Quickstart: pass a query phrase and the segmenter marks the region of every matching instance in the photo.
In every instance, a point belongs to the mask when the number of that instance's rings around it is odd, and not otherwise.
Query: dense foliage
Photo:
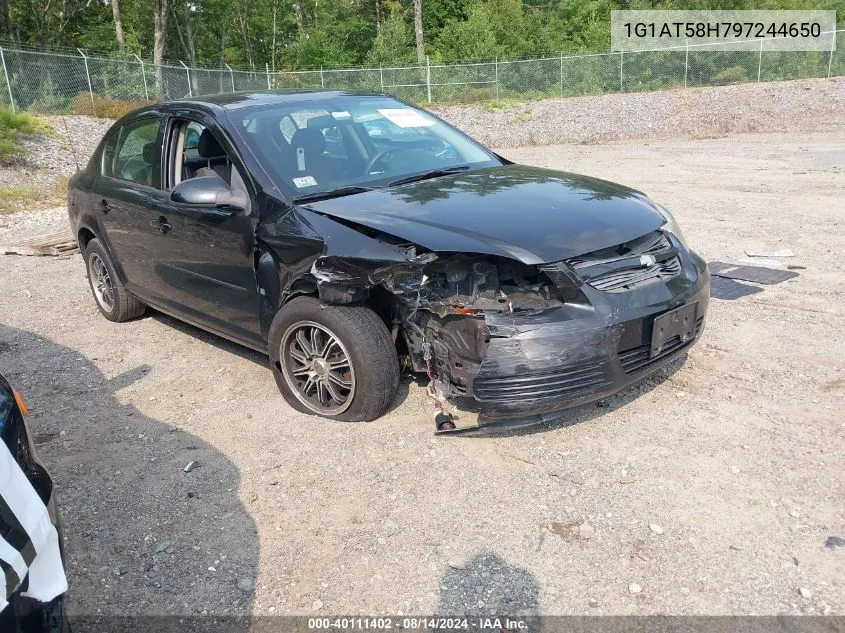
[[[47,47],[77,47],[124,56],[153,57],[155,21],[163,25],[162,55],[167,58],[216,67],[227,63],[234,67],[264,69],[265,62],[272,69],[335,67],[413,62],[417,59],[413,0],[165,0],[62,0],[0,0],[0,39],[6,42]],[[840,25],[845,18],[845,0],[416,0],[421,6],[423,49],[435,61],[524,58],[560,51],[600,51],[610,49],[610,10],[622,8],[658,8],[837,9]]]

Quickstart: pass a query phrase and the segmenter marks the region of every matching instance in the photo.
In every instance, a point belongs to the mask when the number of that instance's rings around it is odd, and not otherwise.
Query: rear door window
[[[103,175],[141,185],[160,188],[160,147],[159,132],[162,121],[158,118],[147,118],[129,123],[121,128],[118,133],[104,148],[101,169]]]

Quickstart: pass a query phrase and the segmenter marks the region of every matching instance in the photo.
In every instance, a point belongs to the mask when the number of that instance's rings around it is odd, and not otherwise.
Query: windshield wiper
[[[416,182],[465,171],[470,170],[470,165],[458,165],[456,166],[446,167],[432,170],[418,174],[402,178],[389,182],[387,186],[390,187],[409,183]]]
[[[349,186],[301,195],[293,198],[294,203],[300,203],[313,202],[361,193],[374,190],[376,187],[358,186]]]

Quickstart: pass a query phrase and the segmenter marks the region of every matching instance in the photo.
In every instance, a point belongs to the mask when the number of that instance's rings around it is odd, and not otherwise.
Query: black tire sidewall
[[[86,246],[83,254],[89,285],[95,304],[102,315],[107,319],[114,322],[124,321],[139,315],[143,310],[143,306],[126,291],[116,272],[115,267],[108,253],[98,238],[93,238]],[[112,311],[106,311],[101,305],[96,296],[90,261],[93,254],[98,256],[106,267],[112,286],[114,298],[114,305]]]
[[[399,375],[398,357],[387,327],[368,307],[360,305],[322,305],[318,299],[311,297],[297,297],[284,306],[271,323],[268,339],[269,354],[276,383],[287,403],[300,412],[346,422],[374,420],[384,414],[392,402],[398,387]],[[303,404],[292,391],[280,369],[280,348],[282,337],[290,326],[301,321],[312,321],[328,328],[341,342],[348,352],[355,372],[356,388],[352,404],[342,413],[335,415],[326,415],[313,411]],[[367,336],[363,337],[354,328],[367,327]]]

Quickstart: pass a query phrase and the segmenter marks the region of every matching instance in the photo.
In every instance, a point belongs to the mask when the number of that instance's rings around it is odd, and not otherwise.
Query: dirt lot
[[[405,381],[391,413],[373,424],[340,424],[299,414],[284,405],[262,356],[156,314],[128,324],[110,324],[97,313],[87,287],[81,259],[0,257],[0,369],[25,393],[43,456],[57,478],[67,541],[72,613],[297,613],[426,613],[439,612],[574,614],[845,614],[845,548],[825,548],[829,535],[845,537],[845,265],[841,254],[845,238],[845,127],[812,134],[751,134],[706,140],[630,141],[597,146],[564,145],[503,150],[513,160],[589,173],[637,186],[676,211],[690,243],[709,260],[736,262],[746,249],[792,248],[800,277],[736,300],[713,300],[704,337],[687,358],[645,384],[530,433],[489,438],[434,438],[430,403],[418,385]],[[60,212],[5,216],[0,241],[65,220]],[[201,466],[187,474],[182,467],[195,459]]]

